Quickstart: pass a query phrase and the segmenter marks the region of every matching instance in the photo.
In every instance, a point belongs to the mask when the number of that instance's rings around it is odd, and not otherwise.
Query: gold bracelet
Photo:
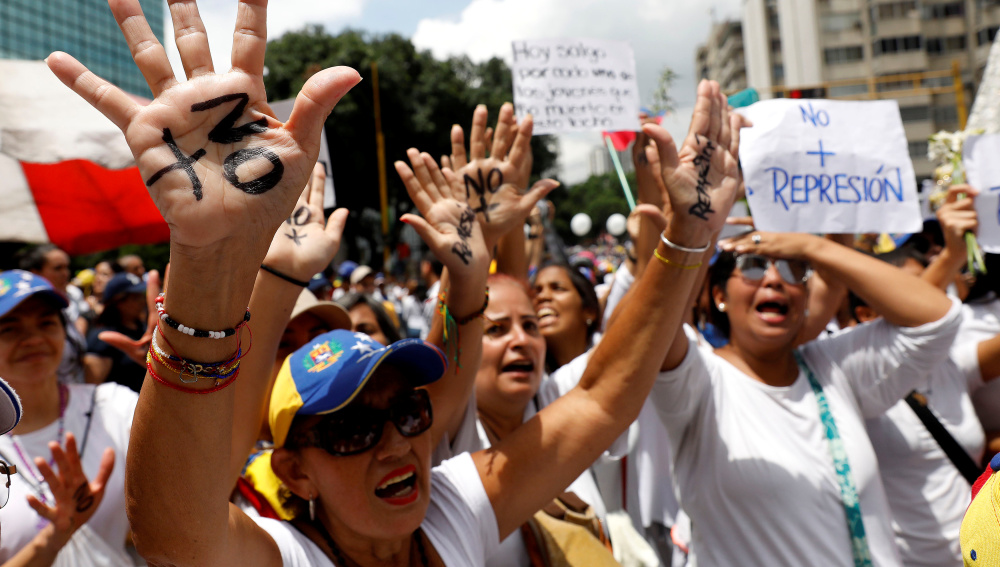
[[[654,256],[663,263],[668,266],[673,266],[677,267],[681,269],[696,269],[702,267],[702,261],[695,264],[687,265],[672,261],[665,257],[659,253],[658,249],[654,248]]]

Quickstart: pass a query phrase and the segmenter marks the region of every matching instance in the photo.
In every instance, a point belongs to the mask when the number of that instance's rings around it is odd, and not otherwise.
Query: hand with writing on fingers
[[[177,44],[188,80],[177,82],[165,52],[150,29],[137,0],[110,0],[108,4],[155,99],[144,107],[115,86],[96,76],[70,55],[56,51],[46,61],[57,77],[122,129],[153,200],[170,227],[173,252],[194,255],[199,251],[217,254],[246,252],[262,259],[277,226],[291,214],[297,196],[309,178],[319,150],[320,136],[324,121],[340,98],[361,79],[355,70],[342,67],[323,70],[309,78],[297,98],[289,120],[283,124],[276,120],[267,102],[262,78],[266,40],[266,1],[240,0],[232,56],[232,70],[221,75],[214,72],[207,36],[194,1],[172,0],[168,2],[178,37]],[[215,256],[198,255],[203,262]]]
[[[679,152],[672,137],[661,126],[644,124],[642,129],[655,141],[660,160],[662,178],[667,190],[672,213],[670,230],[672,234],[683,241],[674,243],[696,248],[706,244],[721,230],[739,187],[740,176],[734,151],[738,151],[740,118],[730,113],[724,97],[720,92],[718,84],[712,81],[702,81],[698,87],[698,97],[688,134]]]
[[[138,339],[133,339],[127,335],[114,331],[104,331],[98,334],[98,339],[118,349],[139,365],[145,366],[147,354],[159,319],[155,304],[155,300],[162,288],[158,270],[150,270],[147,274],[146,280],[147,326],[145,333]]]
[[[291,215],[284,221],[275,234],[264,261],[265,265],[293,278],[307,282],[312,276],[321,271],[330,263],[339,249],[342,234],[348,215],[348,210],[343,208],[336,209],[325,222],[323,205],[326,174],[322,164],[316,163],[309,182],[302,191]]]
[[[469,150],[469,161],[454,172],[463,188],[464,197],[482,223],[484,235],[490,248],[508,231],[521,226],[535,204],[559,184],[552,180],[541,180],[524,193],[531,170],[531,151],[530,144],[533,125],[530,115],[519,126],[514,117],[513,105],[506,103],[500,109],[496,128],[493,134],[490,155],[486,157],[487,143],[486,128],[487,110],[482,104],[474,111]],[[457,149],[453,136],[453,153]],[[461,163],[460,159],[452,163]]]
[[[967,184],[950,186],[944,204],[937,210],[936,214],[940,223],[945,243],[945,247],[952,256],[963,259],[967,256],[967,247],[965,236],[966,232],[978,233],[978,217],[975,207],[975,197],[979,192]],[[959,198],[963,194],[968,198]]]
[[[65,450],[54,441],[49,444],[53,459],[58,469],[58,474],[40,457],[35,460],[36,467],[43,477],[54,499],[52,507],[43,503],[30,494],[27,498],[29,506],[43,518],[50,521],[55,541],[60,547],[66,543],[74,533],[92,517],[103,499],[106,484],[114,468],[115,456],[113,449],[107,448],[103,455],[98,472],[92,482],[88,480],[83,470],[74,435],[66,433]]]
[[[407,154],[413,168],[400,161],[395,162],[395,168],[404,184],[411,199],[422,216],[407,214],[400,219],[413,227],[435,255],[447,268],[452,278],[485,277],[491,258],[490,250],[485,241],[482,226],[465,197],[463,189],[453,173],[448,169],[440,170],[429,154],[410,149]]]

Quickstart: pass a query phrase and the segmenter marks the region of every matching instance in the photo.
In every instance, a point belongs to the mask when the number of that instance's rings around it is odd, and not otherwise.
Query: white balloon
[[[607,231],[615,236],[621,236],[626,230],[627,220],[625,216],[619,213],[614,213],[607,218],[606,225]]]
[[[578,213],[572,217],[570,225],[574,235],[579,236],[584,236],[590,232],[592,225],[592,219],[585,213]]]

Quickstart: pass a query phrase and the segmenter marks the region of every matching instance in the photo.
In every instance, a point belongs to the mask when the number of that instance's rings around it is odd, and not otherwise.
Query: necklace
[[[332,538],[319,520],[313,522],[314,527],[318,530],[324,539],[331,551],[334,559],[338,567],[348,567],[349,564]],[[418,553],[421,561],[420,565],[423,567],[428,567],[429,564],[423,540],[422,531],[419,527],[414,533],[410,541],[415,540]]]
[[[34,482],[28,481],[37,494],[41,502],[47,506],[50,502],[42,487],[46,484],[43,476],[37,469],[16,436],[11,436],[11,440],[15,450],[19,458],[25,466],[28,475]],[[65,385],[60,384],[58,388],[59,394],[59,409],[58,430],[56,440],[59,445],[62,446],[65,432],[65,411],[68,399],[68,392]],[[50,468],[55,468],[55,464],[54,459],[50,457],[48,464]]]

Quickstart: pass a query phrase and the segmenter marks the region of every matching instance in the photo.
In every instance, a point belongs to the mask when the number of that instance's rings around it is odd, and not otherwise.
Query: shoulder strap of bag
[[[950,460],[970,485],[975,483],[982,471],[959,443],[948,431],[928,406],[926,398],[914,390],[907,395],[905,400]]]

